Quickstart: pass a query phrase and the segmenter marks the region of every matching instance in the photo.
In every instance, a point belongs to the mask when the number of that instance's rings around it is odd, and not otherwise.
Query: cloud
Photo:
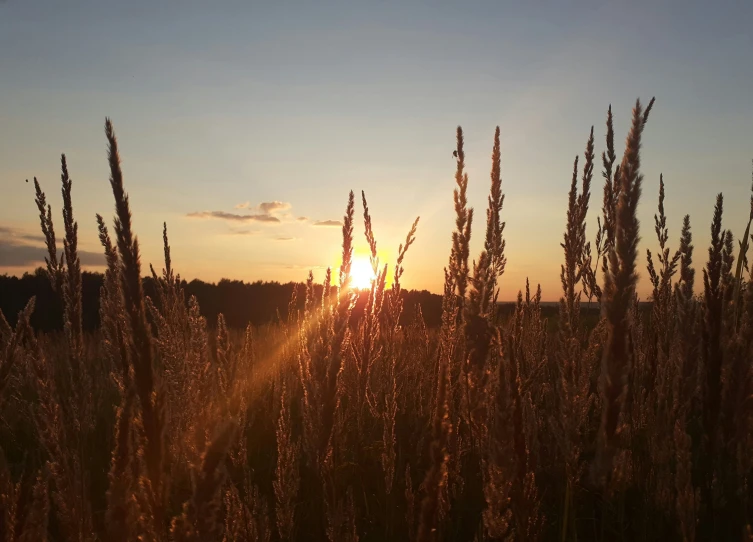
[[[231,233],[233,235],[255,235],[261,232],[258,230],[232,230]]]
[[[288,214],[283,212],[291,209],[291,203],[276,201],[263,202],[256,206],[251,206],[248,201],[235,205],[234,208],[240,210],[256,211],[245,214],[221,211],[198,211],[187,213],[187,217],[191,218],[206,219],[217,219],[232,222],[248,222],[279,223],[283,220],[288,220],[293,218]]]
[[[289,210],[291,208],[291,204],[286,202],[276,201],[269,202],[263,202],[258,205],[258,210],[266,214],[275,213],[279,211]]]
[[[39,243],[45,243],[46,241],[43,235],[39,234],[30,234],[24,233],[14,228],[0,226],[0,238],[11,238],[34,242]]]
[[[246,222],[253,221],[271,223],[279,223],[280,219],[269,214],[252,214],[244,215],[219,211],[203,211],[188,213],[187,216],[191,218],[211,219],[211,218],[237,222]]]
[[[308,220],[308,217],[305,216],[301,216],[297,218],[297,222],[298,221],[304,222]]]
[[[281,211],[285,211],[291,209],[291,204],[287,202],[276,201],[263,202],[252,208],[249,201],[238,204],[233,207],[236,209],[251,209],[259,211],[263,214],[274,214]]]
[[[43,263],[48,253],[44,245],[45,239],[42,235],[30,234],[16,228],[5,226],[0,226],[0,267],[14,267],[35,266]],[[105,259],[103,253],[78,250],[78,255],[82,265],[89,266],[105,266]],[[58,258],[62,253],[62,243],[58,239]]]
[[[290,241],[296,239],[293,237],[284,237],[280,236],[282,237],[276,237],[275,240],[280,241]]]
[[[12,267],[35,266],[44,262],[45,257],[48,255],[46,248],[39,246],[35,246],[19,243],[13,239],[6,239],[0,239],[0,267]],[[81,264],[87,266],[104,266],[106,262],[103,254],[99,253],[79,250],[78,253]]]
[[[338,220],[325,220],[323,221],[316,221],[312,224],[315,226],[333,227],[337,227],[342,225],[342,222]]]

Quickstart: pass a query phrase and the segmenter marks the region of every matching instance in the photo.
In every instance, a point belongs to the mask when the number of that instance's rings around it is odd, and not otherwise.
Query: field
[[[42,331],[45,314],[36,315],[33,297],[21,312],[0,317],[0,540],[350,541],[717,540],[753,541],[753,285],[746,256],[753,212],[738,242],[723,224],[723,197],[718,195],[709,239],[694,241],[687,215],[679,239],[669,240],[662,182],[655,219],[656,252],[638,255],[641,141],[654,101],[645,106],[636,101],[621,161],[616,156],[611,107],[607,116],[605,150],[598,160],[592,128],[582,159],[574,162],[562,244],[561,297],[557,311],[542,305],[540,288],[525,283],[515,305],[500,306],[498,284],[506,265],[499,128],[495,134],[486,215],[474,215],[468,204],[462,129],[458,127],[454,200],[456,227],[452,234],[443,294],[431,319],[400,284],[420,223],[417,217],[391,266],[379,261],[366,196],[349,195],[342,226],[342,267],[327,272],[324,284],[291,285],[287,304],[272,321],[238,326],[239,317],[203,311],[172,266],[167,226],[164,235],[165,268],[144,280],[138,244],[113,125],[106,121],[110,178],[115,204],[114,225],[98,215],[100,238],[107,262],[94,319],[84,316],[84,277],[78,256],[71,181],[62,156],[63,221],[61,250],[44,192],[35,179],[39,217],[49,254],[44,275],[61,307],[63,332]],[[367,290],[353,289],[351,271],[357,214],[362,216],[375,278]],[[635,292],[639,272],[652,281],[651,303],[639,303]],[[603,197],[599,206],[591,200],[595,167],[602,168]],[[469,254],[471,232],[485,239],[480,255]],[[586,218],[599,221],[595,240],[587,240]],[[697,242],[709,251],[693,253]]]

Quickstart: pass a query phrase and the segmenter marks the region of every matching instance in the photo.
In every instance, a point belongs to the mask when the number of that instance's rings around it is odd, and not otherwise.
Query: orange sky
[[[453,229],[454,139],[457,124],[465,128],[470,202],[477,216],[471,254],[480,252],[494,127],[500,125],[508,266],[501,281],[502,299],[513,299],[527,278],[542,285],[546,300],[557,300],[567,198],[573,157],[584,149],[589,129],[594,124],[599,154],[604,148],[606,106],[613,103],[618,151],[622,146],[634,98],[658,96],[644,142],[641,261],[656,244],[653,228],[660,172],[665,175],[670,246],[676,248],[683,215],[689,212],[695,236],[698,284],[716,192],[726,193],[725,227],[742,234],[749,209],[753,71],[743,69],[753,56],[750,26],[753,3],[724,11],[706,3],[686,3],[681,11],[645,1],[653,16],[647,19],[634,4],[577,2],[560,5],[478,3],[473,10],[458,2],[353,4],[333,2],[258,6],[254,3],[130,2],[104,7],[97,3],[0,2],[0,272],[20,273],[40,265],[42,253],[32,185],[23,181],[37,175],[55,210],[60,230],[59,154],[67,153],[84,263],[101,261],[94,214],[112,215],[103,130],[104,116],[112,117],[120,141],[125,177],[145,262],[161,267],[161,222],[167,221],[176,269],[186,278],[303,281],[311,269],[320,281],[327,266],[338,265],[340,228],[349,190],[366,190],[382,262],[390,263],[416,216],[421,215],[416,241],[405,261],[404,286],[440,292]],[[601,201],[600,165],[596,167],[589,223],[591,240]],[[361,222],[356,229],[356,258],[368,257]],[[643,271],[638,293],[645,298],[649,290]]]

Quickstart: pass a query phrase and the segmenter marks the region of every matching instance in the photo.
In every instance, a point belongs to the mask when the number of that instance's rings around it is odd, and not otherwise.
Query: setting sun
[[[352,281],[352,287],[359,289],[367,289],[371,287],[371,282],[375,276],[370,262],[368,257],[355,257],[353,261],[351,269]]]

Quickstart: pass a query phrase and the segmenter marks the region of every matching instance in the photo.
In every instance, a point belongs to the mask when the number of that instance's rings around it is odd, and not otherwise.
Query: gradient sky
[[[656,243],[653,226],[660,172],[665,176],[671,247],[676,248],[683,215],[689,212],[695,235],[697,270],[704,261],[715,194],[725,193],[725,226],[741,235],[748,215],[753,142],[753,2],[361,2],[81,1],[3,0],[0,9],[0,272],[19,273],[39,265],[39,229],[30,178],[37,175],[56,211],[57,231],[61,232],[59,154],[67,154],[84,263],[99,262],[94,214],[113,215],[103,132],[104,116],[111,116],[119,138],[123,169],[145,262],[161,269],[161,227],[167,221],[175,267],[186,279],[303,280],[310,268],[320,280],[325,266],[338,264],[340,229],[315,223],[341,220],[349,189],[366,191],[382,258],[390,262],[416,215],[421,215],[417,241],[406,258],[405,286],[440,292],[453,227],[454,135],[458,123],[465,129],[470,203],[478,212],[472,254],[480,250],[494,127],[500,125],[508,265],[501,283],[503,299],[512,299],[527,277],[542,284],[545,299],[557,300],[567,198],[573,158],[584,149],[590,126],[595,125],[598,154],[604,149],[606,107],[612,103],[620,156],[634,99],[658,98],[644,137],[641,262]],[[589,223],[595,224],[601,201],[601,164],[597,165]],[[360,221],[356,230],[358,258],[367,250]],[[275,216],[280,221],[234,220],[231,215]],[[643,264],[640,295],[649,295]]]

